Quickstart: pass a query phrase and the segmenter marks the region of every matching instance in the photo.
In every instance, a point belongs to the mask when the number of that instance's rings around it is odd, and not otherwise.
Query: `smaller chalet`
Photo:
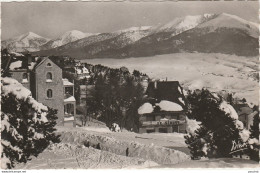
[[[167,133],[174,133],[172,132],[185,133],[186,131],[186,117],[185,113],[186,109],[186,103],[184,95],[183,90],[178,81],[157,81],[153,82],[149,82],[146,92],[147,97],[145,102],[138,110],[138,114],[140,115],[139,120],[141,124],[139,128],[139,133],[150,133],[154,132]]]
[[[90,78],[90,74],[88,69],[83,65],[77,65],[74,67],[75,71],[76,74],[78,79],[86,79],[84,78],[89,79]]]

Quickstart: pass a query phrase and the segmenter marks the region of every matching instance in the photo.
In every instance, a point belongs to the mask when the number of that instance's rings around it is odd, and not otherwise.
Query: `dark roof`
[[[13,56],[9,56],[1,59],[5,59],[4,67],[2,67],[6,70],[8,70],[8,69],[12,71],[29,70],[34,70],[35,68],[36,67],[48,58],[49,57],[37,57],[38,58],[35,61],[32,69],[29,68],[30,65],[33,65],[31,64],[29,64],[28,61],[29,58],[36,58],[36,57],[29,57],[25,56],[21,57]],[[17,61],[22,61],[21,67],[15,69],[11,69],[9,68],[11,64],[16,62]],[[57,63],[50,59],[50,60],[58,66],[60,67]]]
[[[146,91],[146,95],[152,100],[156,100],[156,102],[160,102],[162,100],[166,100],[174,102],[179,104],[184,108],[186,108],[186,104],[185,97],[183,93],[183,90],[178,81],[154,81],[156,82],[151,82],[149,83]],[[185,104],[182,103],[179,99],[179,98],[183,98],[182,99],[185,103]]]

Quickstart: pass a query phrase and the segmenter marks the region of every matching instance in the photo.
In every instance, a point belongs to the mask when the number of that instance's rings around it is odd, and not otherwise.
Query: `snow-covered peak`
[[[114,34],[119,35],[120,35],[122,40],[125,40],[125,43],[130,44],[137,41],[146,36],[149,35],[152,27],[150,26],[142,26],[138,27],[131,27],[126,29],[115,31]]]
[[[88,37],[95,34],[91,33],[84,33],[80,31],[76,30],[71,30],[73,31],[69,31],[65,33],[56,39],[50,41],[49,44],[50,42],[50,47],[53,48],[61,46],[71,42],[73,42],[83,38]]]
[[[31,51],[35,51],[39,50],[39,47],[49,41],[51,39],[45,38],[32,32],[27,32],[29,33],[26,33],[11,39],[5,40],[2,42],[2,46],[3,48],[7,48],[10,51],[18,52],[22,52],[26,50]]]
[[[77,30],[71,30],[73,31],[69,31],[65,33],[59,38],[64,39],[65,39],[69,37],[76,38],[81,39],[79,38],[84,38],[85,37],[85,33],[82,32]]]
[[[20,41],[25,41],[30,40],[41,39],[50,40],[47,38],[45,38],[39,35],[32,32],[28,32],[24,34],[23,34],[12,39],[8,39],[13,42],[17,41],[15,42]]]
[[[152,28],[152,26],[141,26],[139,27],[132,27],[125,29],[116,31],[115,33],[119,33],[130,32],[145,31],[146,31]]]
[[[211,32],[212,32],[219,28],[229,28],[245,30],[252,36],[256,38],[258,38],[258,25],[259,24],[248,21],[237,16],[225,13],[221,13],[212,19],[199,25],[198,28],[209,28]]]
[[[173,36],[181,33],[187,30],[191,29],[208,20],[214,17],[214,14],[204,14],[202,15],[188,16],[177,18],[176,18],[168,23],[164,25],[160,25],[153,28],[153,31],[156,32],[173,32]]]

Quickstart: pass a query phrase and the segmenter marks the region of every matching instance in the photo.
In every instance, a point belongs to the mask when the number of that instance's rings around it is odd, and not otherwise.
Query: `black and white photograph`
[[[154,170],[183,168],[199,169],[232,168],[241,169],[247,168],[246,172],[259,170],[259,18],[259,1],[114,1],[63,1],[51,2],[31,1],[1,2],[1,161],[1,170],[62,170],[66,169],[79,170],[102,170],[106,169],[125,170],[132,169],[136,170],[145,169]]]

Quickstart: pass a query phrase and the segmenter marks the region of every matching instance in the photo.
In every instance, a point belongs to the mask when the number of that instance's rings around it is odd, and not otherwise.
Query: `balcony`
[[[169,119],[162,119],[159,121],[145,121],[141,122],[142,126],[168,126],[177,125],[184,124],[185,122],[185,120],[181,120],[171,119],[167,120]]]

